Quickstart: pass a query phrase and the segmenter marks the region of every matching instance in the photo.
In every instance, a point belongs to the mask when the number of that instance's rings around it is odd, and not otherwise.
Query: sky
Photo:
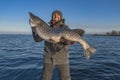
[[[31,12],[36,15],[43,19],[44,21],[48,23],[50,21],[52,12],[55,10],[59,10],[62,11],[63,15],[63,19],[64,18],[67,25],[72,29],[80,28],[85,30],[86,33],[98,33],[109,32],[113,30],[115,30],[120,31],[120,0],[0,0],[0,33],[31,33],[31,28],[29,24],[29,17],[28,13]]]

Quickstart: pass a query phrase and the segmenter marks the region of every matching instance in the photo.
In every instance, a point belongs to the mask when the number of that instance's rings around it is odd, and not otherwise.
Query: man
[[[69,65],[68,54],[69,56],[68,51],[68,46],[73,44],[75,42],[68,41],[64,39],[62,40],[64,41],[60,40],[63,42],[57,43],[52,43],[45,41],[44,50],[44,62],[42,76],[42,80],[51,80],[52,78],[53,71],[55,66],[59,67],[58,68],[58,70],[60,74],[60,80],[71,80],[70,71]],[[50,24],[50,27],[56,28],[60,29],[58,28],[64,28],[69,29],[69,27],[65,24],[65,20],[62,18],[62,14],[61,11],[57,10],[53,11],[52,15],[51,19],[52,18],[49,24]],[[35,30],[35,27],[32,28],[33,36],[34,40],[37,42],[43,41],[42,40],[37,34]],[[79,34],[83,35],[84,33],[84,31],[83,31]],[[80,33],[79,32],[79,31],[76,30],[76,32]]]

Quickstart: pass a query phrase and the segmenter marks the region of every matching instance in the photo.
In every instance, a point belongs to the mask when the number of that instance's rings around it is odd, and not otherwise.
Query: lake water
[[[87,61],[83,55],[83,51],[80,45],[79,44],[75,44],[69,48],[69,53],[70,64],[70,68],[72,80],[120,80],[120,36],[95,36],[85,35],[84,38],[86,40],[94,47],[98,50],[97,51],[96,54],[92,55],[90,59],[88,60]],[[32,35],[2,35],[1,33],[0,38],[0,80],[40,80],[40,77],[43,65],[43,52],[44,42],[38,43],[33,41]],[[57,69],[55,68],[52,80],[59,80],[58,73]]]

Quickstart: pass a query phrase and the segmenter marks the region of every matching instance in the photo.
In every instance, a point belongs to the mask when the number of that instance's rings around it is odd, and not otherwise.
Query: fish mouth
[[[37,16],[30,12],[29,13],[30,19],[31,21],[36,23],[41,21],[41,19]]]
[[[29,23],[31,26],[32,27],[36,27],[36,26],[35,22],[36,24],[35,20],[36,22],[36,17],[33,13],[29,12],[29,18],[30,16]]]
[[[30,19],[34,19],[35,15],[30,12],[29,13]]]

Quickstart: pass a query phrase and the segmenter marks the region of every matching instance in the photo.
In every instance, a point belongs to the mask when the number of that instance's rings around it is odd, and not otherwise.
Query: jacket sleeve
[[[43,39],[39,37],[37,33],[36,32],[36,28],[34,27],[30,28],[32,29],[33,40],[34,38],[35,42],[41,42]]]

